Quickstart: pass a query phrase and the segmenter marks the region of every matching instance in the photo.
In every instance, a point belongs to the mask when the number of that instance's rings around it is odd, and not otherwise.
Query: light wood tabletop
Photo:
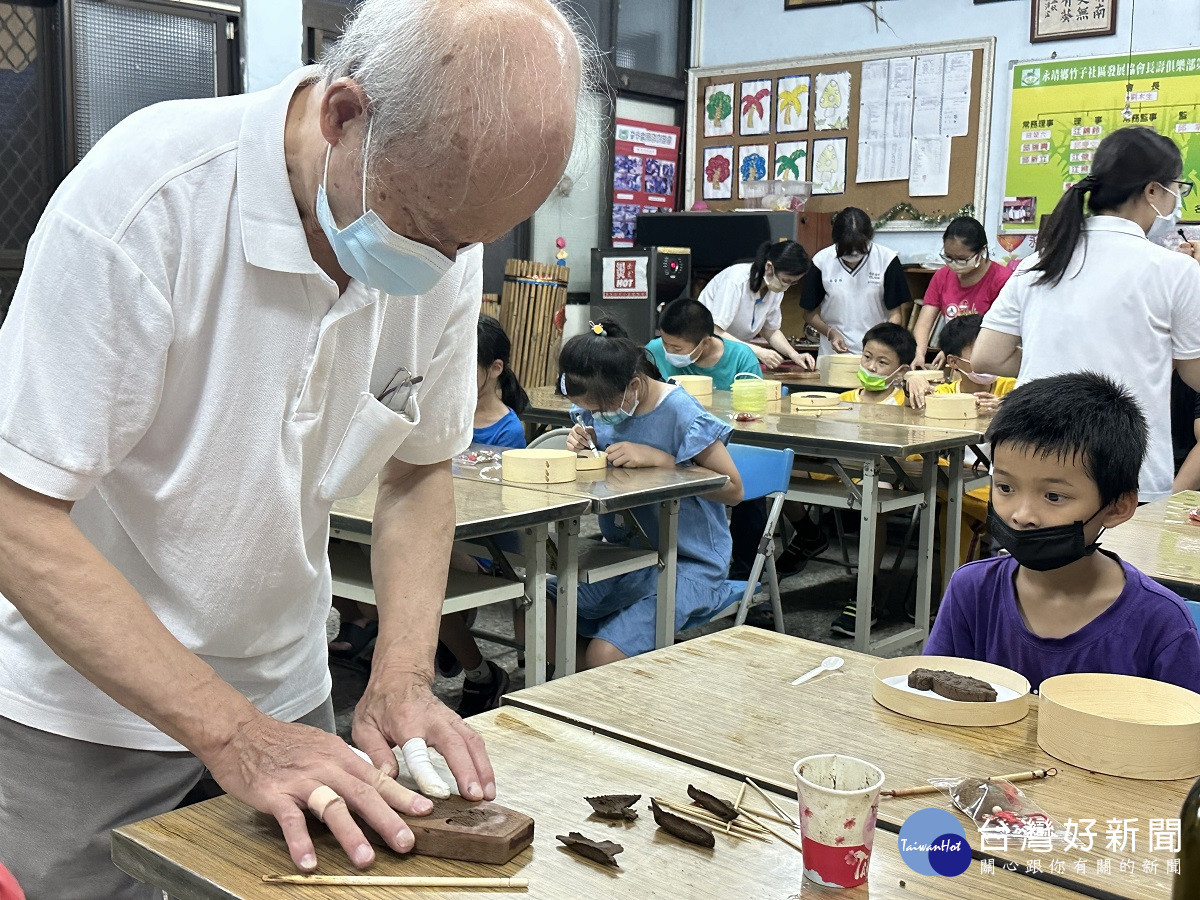
[[[821,663],[835,648],[743,625],[507,696],[504,702],[555,716],[732,775],[749,775],[790,795],[794,785],[791,765],[800,757],[834,751],[861,757],[883,768],[889,788],[916,787],[937,776],[986,776],[1051,767],[1058,768],[1058,776],[1021,786],[1057,822],[1095,820],[1093,852],[1074,850],[1047,855],[1021,850],[1018,844],[994,855],[1021,865],[1034,858],[1049,872],[1056,859],[1064,860],[1070,881],[1095,896],[1162,897],[1170,895],[1169,852],[1149,850],[1149,820],[1178,818],[1191,781],[1151,782],[1093,774],[1053,759],[1038,748],[1036,702],[1022,721],[1006,726],[977,728],[936,725],[899,715],[877,704],[872,697],[874,657],[839,649],[845,666],[797,687],[790,681]],[[918,808],[950,805],[941,795],[884,800],[879,811],[882,826],[896,828]],[[1106,852],[1106,822],[1137,818],[1137,846],[1129,852]],[[972,846],[979,849],[978,831],[961,814]],[[1098,874],[1096,862],[1110,859],[1113,875]],[[1086,860],[1086,874],[1072,872],[1075,859]],[[1120,873],[1119,863],[1131,859],[1134,873]]]
[[[1186,491],[1151,503],[1137,509],[1129,521],[1105,532],[1100,541],[1102,547],[1113,552],[1151,577],[1190,599],[1200,599],[1200,525],[1188,521],[1188,511],[1200,505],[1200,492]]]
[[[847,898],[970,898],[986,896],[995,900],[1023,900],[1031,895],[1031,879],[998,869],[986,875],[976,860],[964,874],[953,878],[918,876],[899,857],[896,834],[877,830],[867,886],[837,892],[803,884],[800,853],[780,841],[737,840],[721,835],[712,851],[684,844],[658,830],[647,808],[649,796],[662,796],[685,804],[688,784],[733,801],[740,784],[675,760],[524,710],[499,709],[470,720],[487,742],[504,803],[535,818],[535,842],[504,867],[494,867],[414,856],[405,858],[381,848],[370,874],[395,875],[529,878],[527,892],[267,885],[260,876],[294,871],[275,821],[226,796],[114,830],[112,837],[113,858],[120,867],[137,878],[169,892],[171,900],[287,900],[291,898],[352,898],[370,900],[399,896],[445,900],[502,894],[535,898],[749,897],[784,900],[802,895]],[[571,831],[621,844],[620,869],[608,869],[568,853],[554,837]],[[583,797],[603,793],[641,793],[637,821],[613,823],[593,816]],[[329,834],[311,819],[309,826],[322,832],[316,839],[320,874],[354,874]],[[1079,894],[1044,882],[1034,886],[1038,898],[1066,900]]]

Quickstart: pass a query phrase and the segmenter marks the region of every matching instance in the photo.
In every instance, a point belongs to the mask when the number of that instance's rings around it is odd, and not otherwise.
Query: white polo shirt
[[[749,284],[750,263],[741,263],[727,267],[715,276],[705,287],[698,298],[699,302],[710,310],[716,326],[738,340],[747,341],[755,339],[764,331],[771,332],[779,329],[782,322],[781,307],[783,292],[768,291],[761,296],[751,291]]]
[[[315,708],[331,691],[324,626],[332,595],[327,546],[331,501],[360,492],[391,455],[417,465],[447,460],[470,443],[475,399],[476,323],[481,294],[481,248],[466,250],[436,288],[422,297],[389,297],[353,281],[343,295],[311,258],[288,179],[284,156],[284,116],[297,85],[317,72],[307,68],[265,93],[159,104],[128,117],[103,138],[57,190],[34,235],[12,307],[0,335],[0,473],[38,493],[75,501],[72,520],[133,585],[171,632],[265,713],[291,720]],[[180,749],[178,744],[112,700],[54,655],[7,600],[0,596],[0,714],[34,728],[96,743],[157,750]],[[425,378],[407,418],[374,399],[401,365]]]
[[[1170,426],[1170,387],[1173,359],[1200,359],[1200,267],[1192,258],[1152,244],[1137,224],[1121,217],[1097,216],[1086,221],[1085,237],[1057,287],[1038,283],[1039,273],[1028,271],[1038,258],[1030,255],[1007,282],[983,320],[984,328],[1019,337],[1023,348],[1017,384],[1044,377],[1088,370],[1102,373],[1125,385],[1140,402],[1149,427],[1149,450],[1140,475],[1139,499],[1150,501],[1170,494],[1173,478],[1173,459]]]
[[[835,328],[845,337],[849,353],[861,353],[863,336],[870,328],[888,320],[889,311],[912,299],[896,252],[874,241],[867,255],[852,271],[838,258],[836,244],[823,248],[812,257],[812,269],[804,279],[801,297],[801,307],[809,311],[819,309],[821,317],[830,327]],[[821,336],[819,354],[826,355],[834,352],[829,338]]]

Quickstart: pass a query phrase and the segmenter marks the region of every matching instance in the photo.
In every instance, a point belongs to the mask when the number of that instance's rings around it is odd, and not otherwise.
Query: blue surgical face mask
[[[701,350],[702,344],[699,344],[690,354],[672,353],[664,350],[664,355],[667,362],[672,366],[678,368],[684,368],[697,362],[701,354]]]
[[[363,214],[344,228],[338,229],[330,208],[325,187],[332,144],[327,149],[322,184],[318,187],[316,201],[316,216],[333,248],[339,264],[346,273],[366,286],[396,296],[413,296],[426,293],[433,288],[453,265],[453,261],[433,249],[394,232],[366,205],[366,170],[364,164],[362,194]],[[369,122],[364,148],[364,159],[370,144],[371,127]]]
[[[1160,242],[1173,233],[1179,220],[1183,214],[1182,193],[1170,190],[1163,185],[1164,190],[1175,198],[1176,202],[1169,214],[1162,214],[1154,204],[1150,204],[1156,215],[1155,220],[1152,224],[1147,234],[1148,239],[1155,242]]]
[[[641,399],[635,399],[630,409],[625,410],[625,398],[628,393],[628,387],[622,398],[622,402],[618,410],[608,412],[598,411],[593,413],[593,419],[602,424],[609,426],[618,426],[624,422],[634,414]]]

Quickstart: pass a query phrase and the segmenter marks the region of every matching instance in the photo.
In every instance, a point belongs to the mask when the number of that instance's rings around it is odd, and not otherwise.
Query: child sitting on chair
[[[970,563],[956,570],[948,585],[924,653],[984,660],[1018,671],[1037,689],[1043,680],[1059,674],[1079,672],[1115,673],[1157,679],[1200,692],[1200,636],[1185,603],[1177,596],[1097,544],[1103,530],[1129,520],[1137,506],[1138,473],[1147,449],[1147,423],[1134,397],[1106,377],[1091,372],[1034,380],[1014,390],[1005,400],[988,431],[993,461],[989,531],[1008,555]]]
[[[659,320],[660,337],[650,341],[647,347],[664,379],[679,375],[700,375],[712,377],[714,390],[729,391],[736,376],[742,373],[750,373],[761,377],[762,370],[757,357],[748,344],[716,335],[713,317],[708,308],[694,299],[680,298],[671,302],[664,308]]]
[[[904,389],[900,386],[916,352],[916,339],[904,326],[884,321],[865,332],[858,376],[861,388],[843,392],[840,399],[855,402],[904,406],[906,398]]]

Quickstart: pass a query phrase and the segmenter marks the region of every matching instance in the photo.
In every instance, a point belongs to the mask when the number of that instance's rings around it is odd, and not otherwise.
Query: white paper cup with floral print
[[[801,758],[794,766],[798,795],[805,876],[817,884],[833,887],[851,887],[866,883],[884,773],[877,766],[856,758],[839,754],[823,754]]]

